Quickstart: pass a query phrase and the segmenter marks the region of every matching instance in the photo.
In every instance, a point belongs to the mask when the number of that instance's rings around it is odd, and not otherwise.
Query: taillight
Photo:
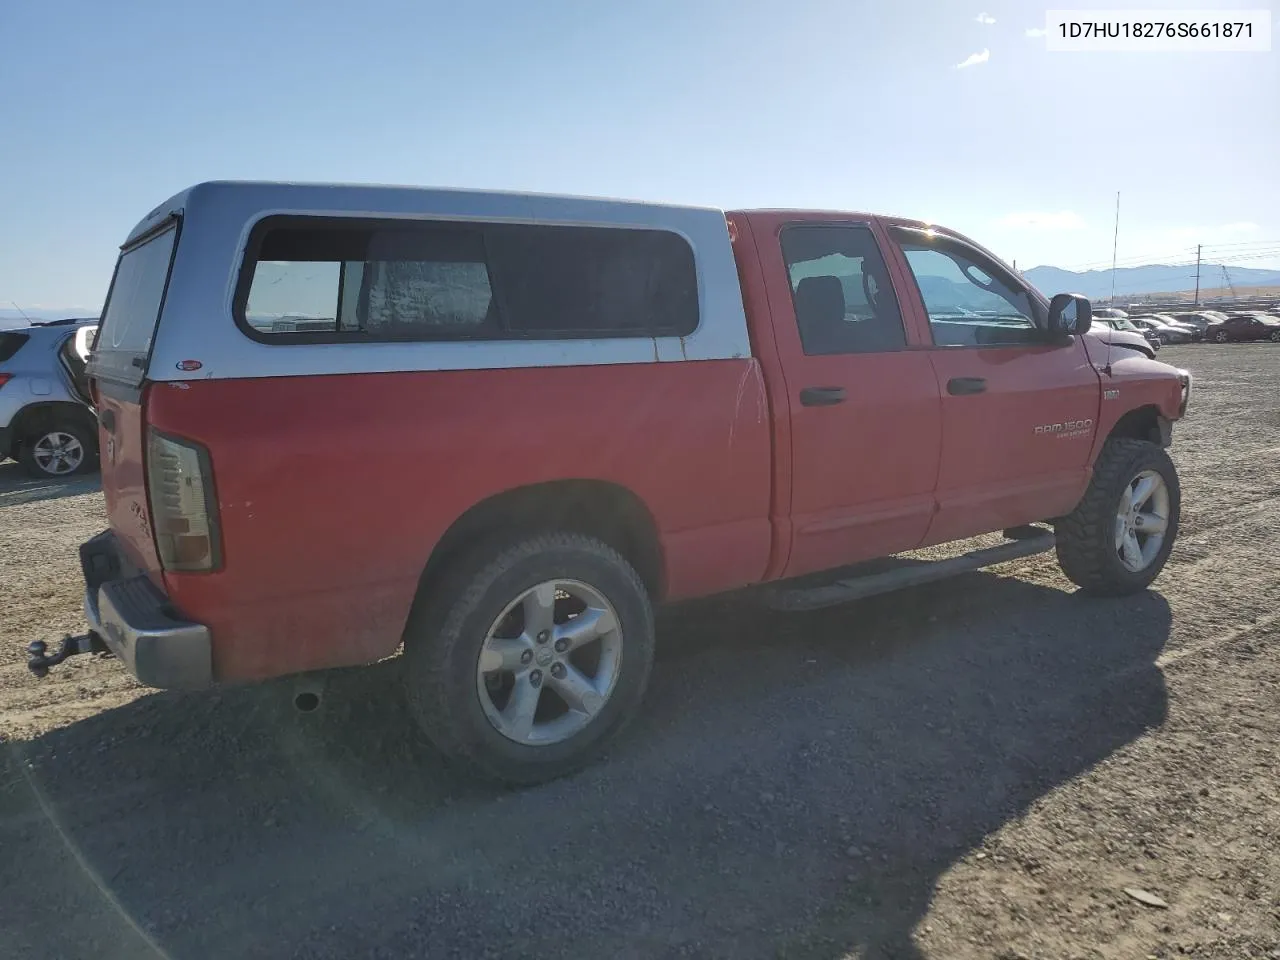
[[[0,387],[2,387],[12,378],[12,374],[0,373]]]
[[[157,550],[164,569],[171,571],[209,571],[220,565],[220,548],[215,495],[208,452],[202,446],[189,440],[174,438],[151,429],[149,433],[147,468],[148,493]]]

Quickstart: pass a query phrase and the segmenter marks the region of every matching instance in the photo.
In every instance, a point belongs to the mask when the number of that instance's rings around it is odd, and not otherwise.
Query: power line
[[[1193,254],[1194,248],[1176,255],[1148,256],[1129,258],[1121,258],[1115,266],[1119,269],[1124,269],[1143,266],[1164,266],[1168,267],[1193,266],[1196,262],[1196,258]],[[1232,254],[1215,256],[1207,252],[1202,253],[1202,261],[1216,264],[1222,262],[1228,263],[1280,258],[1280,243],[1275,246],[1249,251],[1242,251]],[[1094,265],[1079,265],[1065,269],[1071,272],[1086,272],[1091,269],[1098,272],[1110,268],[1110,262],[1099,262]]]
[[[1117,267],[1122,267],[1138,265],[1157,265],[1180,261],[1188,256],[1188,251],[1178,251],[1174,253],[1167,253],[1159,255],[1142,255],[1119,258],[1114,262]],[[1112,265],[1112,260],[1107,260],[1076,264],[1061,268],[1075,272],[1110,269]]]
[[[1227,247],[1235,247],[1253,245],[1268,245],[1280,242],[1276,240],[1252,240],[1248,241],[1229,242],[1205,244],[1203,245],[1208,248]]]
[[[1214,249],[1227,248],[1221,256],[1224,258],[1236,256],[1253,257],[1270,256],[1275,250],[1280,249],[1280,240],[1245,241],[1239,244],[1201,244],[1204,259],[1215,259]],[[1184,263],[1194,263],[1197,246],[1189,246],[1173,251],[1132,255],[1117,259],[1116,266],[1121,267],[1135,265],[1178,265]],[[1081,262],[1062,268],[1074,272],[1107,269],[1113,262],[1109,260]],[[1250,246],[1256,249],[1235,249]]]

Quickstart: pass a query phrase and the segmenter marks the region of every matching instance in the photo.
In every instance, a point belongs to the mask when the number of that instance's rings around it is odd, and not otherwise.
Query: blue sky
[[[1200,242],[1239,252],[1280,241],[1280,53],[1051,53],[1028,30],[1043,26],[1044,3],[994,0],[632,0],[524,0],[310,2],[7,0],[0,2],[0,131],[0,307],[100,306],[119,244],[140,216],[178,189],[208,178],[252,178],[386,182],[581,193],[721,206],[812,206],[913,215],[958,228],[1024,268],[1044,262],[1069,267],[1110,260],[1114,192],[1122,191],[1120,259],[1173,258]],[[1275,0],[1239,4],[1161,0],[1162,7],[1269,7],[1277,20]]]

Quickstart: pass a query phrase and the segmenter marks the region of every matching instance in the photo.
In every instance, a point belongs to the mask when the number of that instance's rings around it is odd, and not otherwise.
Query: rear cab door
[[[904,308],[928,327],[931,345],[928,351],[942,404],[942,445],[937,490],[938,510],[925,541],[930,545],[1063,515],[1072,509],[1086,489],[1101,397],[1100,376],[1088,356],[1081,336],[1071,337],[1069,342],[1051,342],[1047,334],[1047,304],[1042,296],[990,253],[958,235],[900,221],[885,221],[892,255],[913,281],[904,297]]]
[[[928,352],[898,305],[897,278],[883,253],[884,235],[874,218],[836,214],[759,211],[729,215],[732,223],[755,240],[768,310],[747,310],[758,354],[776,351],[777,366],[764,362],[776,429],[775,455],[789,471],[779,470],[775,513],[786,518],[777,528],[789,548],[771,567],[770,576],[791,576],[836,567],[913,548],[923,539],[932,518],[940,449],[941,403]],[[752,284],[744,283],[750,301]]]
[[[103,488],[109,523],[128,559],[160,586],[162,578],[150,521],[145,475],[147,439],[144,406],[148,384],[145,377],[152,346],[163,305],[179,231],[179,219],[170,216],[122,248],[88,364],[85,370],[99,417],[99,445]]]

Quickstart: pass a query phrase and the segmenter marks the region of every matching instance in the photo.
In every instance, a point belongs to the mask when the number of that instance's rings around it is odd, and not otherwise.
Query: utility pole
[[[1197,245],[1196,277],[1196,281],[1194,305],[1198,307],[1199,301],[1201,255],[1202,245]]]

